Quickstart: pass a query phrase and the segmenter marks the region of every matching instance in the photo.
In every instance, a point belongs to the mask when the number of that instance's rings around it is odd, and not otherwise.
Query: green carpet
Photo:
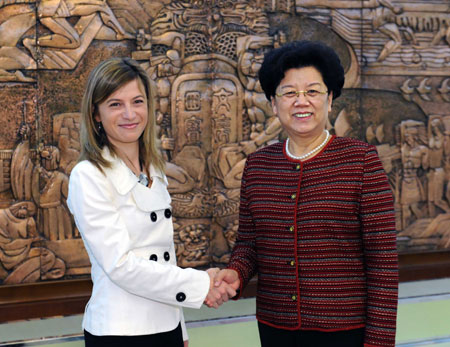
[[[397,342],[406,342],[414,340],[423,340],[432,337],[450,337],[450,299],[442,300],[404,304],[400,304],[398,309],[397,330]],[[447,342],[444,346],[450,346]],[[438,346],[443,347],[444,343]]]
[[[192,328],[188,329],[188,332],[190,340],[189,347],[260,347],[258,335],[257,325],[256,321],[251,321],[249,322],[236,323],[228,324],[224,324],[213,326],[197,328]]]

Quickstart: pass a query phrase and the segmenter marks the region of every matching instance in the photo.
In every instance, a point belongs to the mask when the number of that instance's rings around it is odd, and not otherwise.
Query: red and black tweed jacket
[[[277,328],[331,331],[347,330],[365,327],[365,346],[395,346],[395,337],[398,288],[398,269],[394,210],[392,193],[385,173],[374,146],[354,139],[333,137],[326,147],[312,159],[301,162],[290,159],[284,151],[284,143],[277,143],[259,150],[248,157],[242,179],[239,224],[239,230],[228,268],[234,269],[239,273],[242,289],[254,275],[258,274],[257,305],[257,320]]]

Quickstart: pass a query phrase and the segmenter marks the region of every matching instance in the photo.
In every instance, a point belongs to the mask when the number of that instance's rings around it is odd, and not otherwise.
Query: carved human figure
[[[394,6],[390,0],[369,0],[363,2],[363,7],[374,9],[371,12],[373,29],[379,31],[390,38],[385,44],[376,61],[382,61],[390,54],[400,47],[402,42],[402,38],[399,27],[396,23],[396,16],[404,11],[401,6]]]
[[[31,200],[31,181],[34,165],[31,159],[30,150],[30,127],[25,123],[20,125],[18,132],[19,141],[20,141],[14,150],[11,162],[11,183],[13,194],[16,200],[20,201],[25,200]]]
[[[137,48],[150,50],[153,46],[164,47],[161,52],[153,52],[149,62],[150,64],[146,71],[155,83],[157,97],[155,103],[156,122],[158,127],[157,132],[160,147],[162,152],[163,158],[168,162],[171,158],[171,153],[174,149],[175,145],[170,126],[170,99],[172,82],[181,69],[184,56],[184,46],[185,36],[181,33],[172,31],[154,36],[147,35],[142,30],[138,35],[140,46]],[[169,191],[172,189],[171,193],[178,192],[184,192],[190,190],[183,188],[183,184],[188,182],[192,183],[192,179],[188,177],[182,168],[178,168],[174,165],[172,165],[165,170],[170,183]],[[172,174],[176,176],[171,177]]]
[[[60,124],[54,124],[54,137],[58,138],[58,148],[60,152],[60,160],[59,165],[60,169],[68,175],[70,175],[70,172],[77,162],[80,153],[79,140],[79,129],[80,131],[79,123],[78,114],[66,115]]]
[[[58,170],[59,167],[60,153],[57,147],[51,146],[46,146],[40,151],[41,161],[41,166],[36,167],[33,174],[33,198],[40,209],[39,214],[40,227],[46,238],[52,241],[57,240],[69,239],[73,238],[73,230],[71,218],[66,205],[66,200],[68,192],[68,178],[66,174]]]
[[[401,155],[403,170],[401,193],[402,219],[403,230],[412,222],[412,214],[418,219],[422,218],[427,214],[421,208],[420,203],[426,200],[426,189],[419,176],[419,169],[427,170],[429,165],[429,151],[426,145],[425,126],[422,122],[411,120],[401,122],[401,135],[402,140],[401,151]]]
[[[18,45],[22,38],[36,23],[36,18],[35,9],[27,3],[29,1],[13,0],[0,1],[0,82],[18,81],[25,82],[31,82],[35,79],[24,76],[19,69],[32,69],[36,68],[36,63],[26,50],[22,49]]]
[[[446,181],[445,183],[444,158],[444,148],[445,132],[444,125],[439,117],[435,117],[430,120],[429,125],[429,133],[428,137],[429,149],[429,155],[430,169],[428,173],[428,204],[430,216],[435,217],[437,213],[435,208],[438,207],[445,212],[450,212],[450,207],[447,201],[444,200]]]
[[[247,155],[276,137],[281,131],[281,127],[278,119],[273,113],[270,104],[266,98],[260,84],[258,77],[258,72],[264,58],[265,49],[274,45],[274,38],[267,36],[262,36],[250,35],[238,38],[236,47],[238,58],[238,66],[237,70],[239,78],[245,89],[244,100],[251,125],[250,141],[242,143],[244,153]]]
[[[0,209],[0,262],[4,269],[8,270],[12,269],[26,259],[30,250],[31,244],[34,240],[38,240],[39,238],[37,234],[35,221],[33,217],[36,211],[35,205],[31,202],[24,201],[16,203],[5,209]]]
[[[109,38],[118,40],[136,38],[133,34],[127,33],[121,25],[105,0],[43,0],[39,1],[23,0],[9,0],[5,2],[0,0],[0,10],[6,5],[7,18],[2,24],[1,22],[4,17],[0,12],[0,81],[4,82],[11,81],[34,82],[34,78],[24,76],[20,69],[32,70],[37,68],[36,61],[44,66],[52,68],[74,68],[83,51],[73,55],[61,65],[59,59],[65,60],[60,56],[55,62],[53,55],[41,54],[38,47],[47,47],[61,49],[76,49],[85,50],[89,44],[88,40],[92,40],[102,25],[112,30],[101,32]],[[38,22],[52,32],[37,38],[25,37],[20,45],[21,39],[34,28]],[[99,14],[98,21],[93,22],[91,17],[97,13]],[[89,36],[85,37],[87,27],[92,28]],[[82,42],[84,37],[86,41],[84,48]],[[36,4],[37,10],[30,5]],[[22,45],[26,47],[28,51],[22,49]],[[62,52],[64,56],[68,52]]]
[[[8,208],[0,210],[0,280],[3,280],[3,284],[14,284],[35,282],[39,280],[56,279],[62,277],[65,273],[65,263],[51,251],[43,247],[32,247],[34,242],[42,240],[38,235],[35,221],[33,217],[36,212],[36,207],[34,203],[29,201],[22,201],[13,204]]]
[[[81,43],[81,39],[80,34],[77,30],[70,22],[67,18],[74,17],[85,17],[98,12],[104,24],[112,29],[116,34],[116,40],[131,38],[134,37],[125,31],[117,19],[106,1],[98,0],[43,0],[39,2],[37,11],[40,23],[47,27],[52,33],[52,34],[39,37],[37,41],[30,39],[24,39],[24,45],[34,54],[32,47],[37,43],[40,47],[52,47],[64,49],[72,49],[80,47]]]
[[[63,172],[58,170],[61,157],[59,149],[53,146],[45,146],[40,152],[41,164],[34,164],[31,159],[30,146],[29,140],[30,134],[30,128],[26,123],[22,123],[18,131],[20,142],[14,150],[11,162],[11,183],[13,194],[16,200],[20,201],[24,200],[28,201],[33,200],[39,208],[38,215],[39,228],[48,240],[57,240],[78,237],[77,230],[73,235],[73,228],[71,218],[66,206],[65,200],[67,196],[68,182],[68,176]],[[69,146],[70,139],[68,138],[69,134],[62,131],[60,144]],[[71,168],[68,162],[62,170],[67,170]],[[74,153],[67,158],[74,160]]]

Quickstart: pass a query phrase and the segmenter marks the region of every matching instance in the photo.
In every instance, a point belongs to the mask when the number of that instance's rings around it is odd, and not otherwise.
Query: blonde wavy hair
[[[142,134],[139,139],[139,159],[146,168],[151,164],[162,172],[164,172],[164,162],[158,149],[156,143],[156,129],[154,103],[154,89],[150,80],[147,74],[139,64],[135,60],[128,58],[110,58],[97,65],[91,72],[88,78],[81,106],[81,117],[82,115],[80,136],[81,150],[79,161],[88,160],[103,172],[103,168],[107,168],[111,167],[111,163],[102,156],[102,150],[104,146],[107,146],[112,154],[118,156],[113,146],[109,141],[101,125],[94,119],[98,112],[98,105],[104,101],[114,92],[127,83],[137,79],[141,82],[145,90],[148,108],[148,122]]]

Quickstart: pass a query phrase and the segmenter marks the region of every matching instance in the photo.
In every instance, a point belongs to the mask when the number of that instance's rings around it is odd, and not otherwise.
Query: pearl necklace
[[[328,130],[325,130],[326,136],[323,142],[309,152],[303,155],[299,156],[295,156],[289,152],[289,147],[288,149],[289,143],[289,138],[287,138],[285,148],[287,155],[291,158],[295,160],[302,160],[310,156],[324,147],[326,143],[327,143],[330,136],[330,134]]]

